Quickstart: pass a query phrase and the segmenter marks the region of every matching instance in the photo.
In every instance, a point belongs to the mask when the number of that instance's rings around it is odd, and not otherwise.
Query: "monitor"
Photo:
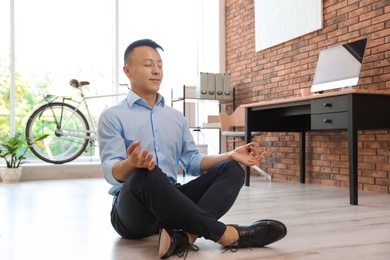
[[[366,45],[367,39],[363,39],[357,41],[345,44],[327,49],[320,52],[314,76],[311,92],[320,92],[327,90],[354,86],[358,83],[360,71]]]

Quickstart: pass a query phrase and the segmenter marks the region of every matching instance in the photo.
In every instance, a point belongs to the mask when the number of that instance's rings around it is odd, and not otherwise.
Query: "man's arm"
[[[119,161],[115,163],[112,169],[112,173],[115,179],[121,182],[124,182],[126,179],[131,173],[135,168],[135,167],[130,164],[128,158],[124,159],[126,160]]]
[[[132,173],[135,168],[146,168],[149,170],[153,170],[155,163],[152,159],[153,159],[153,155],[149,154],[148,150],[144,150],[141,154],[142,147],[139,141],[133,143],[127,148],[127,152],[128,156],[125,160],[119,161],[115,163],[112,169],[112,173],[115,179],[119,181],[124,182],[128,176]]]
[[[208,171],[214,167],[221,162],[227,160],[232,159],[238,162],[247,166],[252,166],[257,164],[266,156],[266,151],[259,155],[254,143],[249,143],[249,144],[238,147],[234,150],[229,152],[217,155],[211,155],[205,156],[201,162],[200,167],[201,172],[204,173]]]
[[[231,159],[229,156],[229,153],[222,153],[224,154],[212,155],[208,155],[203,158],[200,165],[200,170],[203,174],[204,173],[210,170],[218,164],[223,161]]]

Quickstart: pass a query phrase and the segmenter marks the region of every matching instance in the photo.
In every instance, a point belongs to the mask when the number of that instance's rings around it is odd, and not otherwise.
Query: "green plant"
[[[2,138],[3,142],[0,146],[0,158],[3,158],[6,162],[7,168],[17,168],[21,166],[25,162],[24,160],[26,159],[25,155],[30,147],[34,144],[46,138],[48,135],[46,134],[30,140],[24,138],[20,132],[15,132],[12,134],[10,134],[6,137]]]

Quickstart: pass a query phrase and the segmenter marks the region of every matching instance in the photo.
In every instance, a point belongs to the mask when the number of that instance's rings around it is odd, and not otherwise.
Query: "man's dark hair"
[[[131,52],[137,47],[146,46],[156,49],[156,50],[159,49],[163,51],[164,51],[162,47],[154,41],[149,39],[143,39],[135,41],[128,46],[125,52],[124,57],[124,64],[126,64],[126,61],[129,54]]]

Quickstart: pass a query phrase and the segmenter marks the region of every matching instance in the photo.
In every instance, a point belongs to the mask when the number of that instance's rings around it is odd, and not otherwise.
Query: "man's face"
[[[131,88],[135,93],[139,95],[146,94],[155,94],[159,90],[163,76],[162,61],[159,52],[153,48],[146,46],[142,46],[134,49],[132,53],[128,57],[125,66],[122,68],[129,79],[131,84]]]

